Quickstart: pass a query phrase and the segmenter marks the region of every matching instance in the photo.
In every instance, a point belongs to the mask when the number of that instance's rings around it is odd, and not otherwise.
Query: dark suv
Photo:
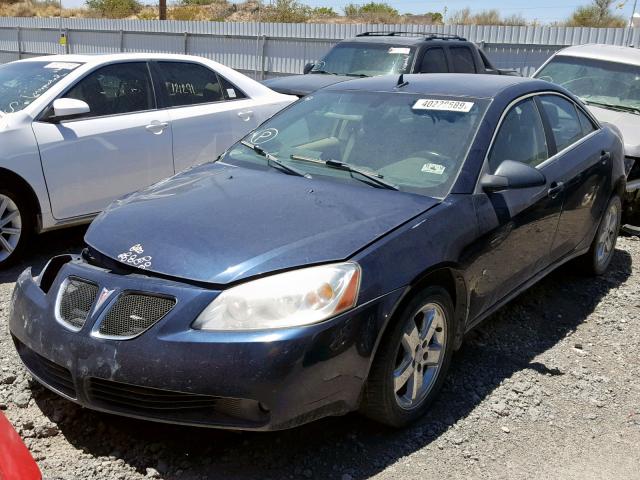
[[[435,33],[393,32],[366,32],[338,43],[319,62],[305,65],[304,74],[271,79],[264,82],[270,88],[281,93],[303,96],[323,87],[358,77],[366,77],[390,74],[413,73],[470,73],[508,75],[518,75],[513,71],[496,69],[477,45],[459,36]]]

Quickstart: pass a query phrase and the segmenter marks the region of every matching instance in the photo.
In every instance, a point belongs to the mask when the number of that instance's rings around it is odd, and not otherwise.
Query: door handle
[[[548,196],[552,198],[554,198],[565,189],[565,184],[562,182],[553,182],[548,190]]]
[[[609,160],[610,160],[611,156],[610,152],[606,151],[602,151],[601,153],[600,160],[604,166]]]
[[[253,114],[253,111],[249,110],[244,110],[246,111],[241,111],[237,113],[238,117],[240,117],[244,122],[248,121],[252,118]]]
[[[148,125],[144,127],[147,131],[156,135],[162,134],[165,129],[168,128],[169,124],[170,123],[166,122],[153,121]]]

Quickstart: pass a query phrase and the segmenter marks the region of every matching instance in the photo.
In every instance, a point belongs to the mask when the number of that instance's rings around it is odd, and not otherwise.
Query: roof
[[[25,62],[39,61],[56,62],[89,63],[100,64],[109,62],[131,60],[159,59],[182,60],[201,61],[206,60],[200,57],[186,55],[155,53],[118,53],[114,54],[88,54],[80,55],[76,54],[60,55],[51,55],[26,59],[20,61]]]
[[[631,47],[609,45],[597,44],[586,44],[582,45],[568,47],[558,52],[557,56],[567,56],[594,59],[640,66],[640,49]]]
[[[373,32],[373,34],[368,35],[364,34],[351,38],[343,40],[341,43],[362,43],[373,44],[396,45],[402,45],[413,46],[428,42],[429,43],[451,42],[458,43],[469,43],[466,39],[453,37],[449,38],[442,38],[438,36],[440,34],[434,33],[434,38],[429,38],[428,32],[422,35],[418,34],[405,34],[399,33],[392,35],[385,35],[379,32]]]
[[[404,93],[424,94],[461,97],[488,98],[494,98],[503,91],[513,86],[530,87],[531,91],[542,90],[563,90],[545,81],[523,77],[512,76],[447,73],[445,74],[404,74],[403,80],[409,83],[400,90]],[[359,79],[339,83],[326,88],[330,90],[356,90],[386,92],[397,92],[398,75],[383,76]]]

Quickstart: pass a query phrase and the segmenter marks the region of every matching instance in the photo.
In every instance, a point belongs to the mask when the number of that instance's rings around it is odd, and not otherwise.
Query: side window
[[[157,65],[162,75],[161,86],[162,93],[169,107],[188,106],[216,102],[224,100],[223,89],[215,72],[201,65],[184,62],[158,62]]]
[[[222,76],[218,76],[220,82],[222,86],[224,95],[226,99],[231,100],[248,98],[241,90],[226,79]]]
[[[594,124],[580,108],[576,108],[582,129],[583,137],[594,131],[598,129]]]
[[[450,52],[453,65],[453,71],[457,73],[476,73],[474,58],[470,48],[466,47],[449,47],[449,52]]]
[[[556,95],[544,95],[539,97],[541,103],[554,135],[557,151],[560,151],[568,147],[583,137],[582,128],[575,107],[573,103],[563,98]]]
[[[420,70],[420,73],[446,73],[449,71],[444,51],[444,49],[440,47],[429,48],[425,53],[422,59]]]
[[[143,62],[134,63],[114,64],[103,67],[91,73],[72,88],[64,97],[85,101],[90,106],[90,112],[84,117],[93,117],[127,113],[150,110],[155,108],[155,101],[147,64]]]
[[[489,164],[491,172],[495,172],[499,165],[506,160],[518,161],[535,167],[548,158],[548,152],[543,124],[535,103],[532,99],[526,99],[517,104],[509,110],[500,127],[489,156]]]

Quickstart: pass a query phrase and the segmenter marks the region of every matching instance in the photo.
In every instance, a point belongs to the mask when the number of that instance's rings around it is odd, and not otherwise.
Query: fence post
[[[260,80],[264,80],[265,75],[266,57],[265,52],[266,54],[266,47],[267,37],[268,36],[264,35],[261,38],[261,51],[260,58],[261,56],[260,65]]]
[[[189,34],[188,32],[184,32],[184,41],[183,52],[185,55],[188,54],[188,42]]]
[[[120,30],[119,31],[119,50],[120,52],[124,52],[124,33],[122,29]]]
[[[19,27],[16,27],[17,39],[17,48],[18,60],[22,59],[22,54],[21,35],[21,27],[17,26]]]
[[[70,46],[69,29],[67,28],[65,28],[65,36],[66,40],[65,45],[65,53],[68,54],[70,53]]]

